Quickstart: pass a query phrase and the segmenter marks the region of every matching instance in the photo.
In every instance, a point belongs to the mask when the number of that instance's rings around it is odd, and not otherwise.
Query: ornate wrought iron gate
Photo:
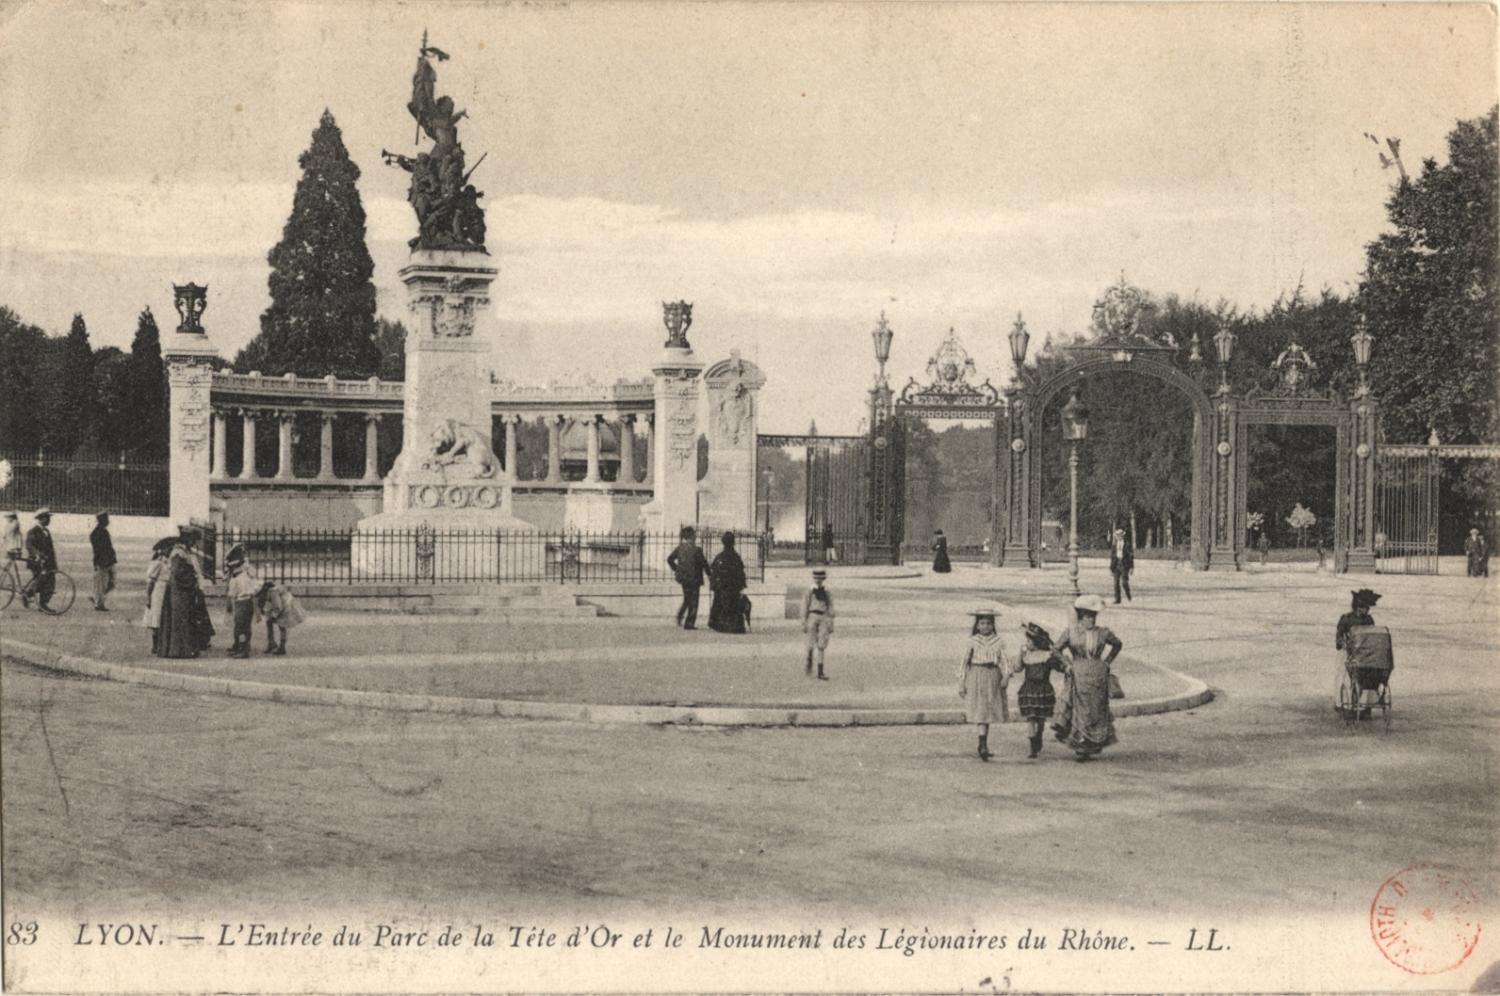
[[[1377,572],[1393,574],[1438,574],[1438,563],[1440,462],[1437,447],[1407,446],[1382,446],[1377,449],[1376,473],[1375,546]]]
[[[757,441],[760,448],[803,447],[805,452],[804,559],[806,563],[863,563],[867,555],[869,501],[868,468],[870,441],[866,436],[827,436],[814,433],[805,435],[759,435]]]

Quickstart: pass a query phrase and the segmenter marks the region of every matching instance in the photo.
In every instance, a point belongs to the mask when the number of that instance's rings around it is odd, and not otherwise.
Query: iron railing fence
[[[0,505],[11,510],[28,511],[45,506],[57,513],[109,513],[119,515],[165,516],[169,514],[169,464],[164,460],[148,459],[128,454],[77,453],[65,456],[39,452],[0,452],[0,457],[11,466],[11,480],[0,492]]]
[[[681,541],[676,533],[559,531],[407,529],[391,530],[244,529],[227,527],[204,538],[210,575],[219,577],[221,559],[234,545],[242,545],[254,569],[263,578],[302,584],[318,584],[645,583],[674,581],[666,559]],[[765,580],[765,552],[759,534],[736,532],[736,549],[744,563],[748,581]],[[700,530],[697,541],[711,562],[722,549],[720,530]]]

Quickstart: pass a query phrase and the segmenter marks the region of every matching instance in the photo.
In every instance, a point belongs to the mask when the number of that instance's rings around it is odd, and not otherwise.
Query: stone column
[[[210,440],[211,398],[213,376],[211,365],[217,354],[198,320],[206,305],[206,289],[191,284],[176,288],[176,304],[184,320],[163,345],[162,355],[168,374],[169,402],[169,510],[174,520],[183,523],[193,520],[207,521],[210,513],[211,444]]]
[[[518,458],[518,434],[522,416],[516,415],[509,415],[502,418],[502,423],[505,429],[504,448],[504,463],[506,474],[513,483],[519,481],[517,464]]]
[[[212,434],[213,438],[211,471],[213,480],[222,480],[227,479],[227,457],[226,434],[227,420],[221,411],[214,411],[212,415]]]
[[[254,479],[258,476],[255,462],[256,452],[256,411],[247,408],[242,411],[242,425],[243,429],[242,450],[242,466],[239,478],[244,479]]]
[[[561,431],[563,416],[547,416],[548,440],[548,458],[546,482],[552,484],[560,483],[562,479],[561,472]]]
[[[619,421],[619,467],[617,475],[617,483],[632,485],[636,483],[634,457],[634,415],[622,415]]]
[[[647,414],[641,423],[645,444],[645,466],[643,483],[649,486],[654,484],[654,453],[655,449],[654,430],[654,415]]]
[[[655,378],[655,408],[658,439],[653,459],[654,493],[652,500],[642,511],[643,524],[651,531],[675,535],[683,525],[697,525],[698,498],[697,459],[699,380],[704,366],[694,355],[690,346],[668,346],[653,367]]]
[[[367,482],[379,481],[378,464],[378,430],[380,419],[380,415],[365,415],[365,466],[363,479]]]
[[[327,481],[335,479],[334,460],[334,417],[333,413],[323,412],[320,416],[320,442],[318,479]]]
[[[274,413],[278,423],[278,462],[275,478],[279,480],[289,480],[294,478],[293,465],[293,439],[294,417],[290,412],[281,411]]]
[[[600,416],[596,414],[586,415],[586,469],[584,483],[598,483],[599,479],[600,438],[599,427]]]

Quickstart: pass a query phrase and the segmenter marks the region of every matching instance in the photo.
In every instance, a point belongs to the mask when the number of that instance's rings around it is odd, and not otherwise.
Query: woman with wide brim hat
[[[1347,666],[1348,661],[1347,640],[1351,628],[1376,625],[1370,610],[1378,603],[1382,596],[1368,587],[1351,591],[1351,610],[1340,617],[1336,625],[1335,648],[1337,652],[1334,697],[1336,709],[1347,694],[1352,703],[1352,688]],[[1361,716],[1368,716],[1368,709],[1364,709]]]
[[[1085,594],[1074,601],[1075,620],[1058,640],[1054,649],[1068,661],[1065,672],[1067,676],[1062,717],[1053,727],[1057,738],[1073,750],[1077,761],[1088,761],[1117,741],[1110,704],[1110,667],[1124,645],[1113,632],[1097,623],[1105,602],[1099,595]]]
[[[979,606],[968,613],[973,619],[970,636],[960,669],[960,697],[965,701],[965,721],[978,725],[978,757],[985,762],[993,756],[988,745],[989,724],[1008,722],[1008,705],[1006,699],[1006,683],[1010,667],[996,624],[998,609],[993,606]]]

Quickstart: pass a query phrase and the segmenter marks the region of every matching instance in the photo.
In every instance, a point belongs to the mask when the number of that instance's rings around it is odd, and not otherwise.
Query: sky
[[[1019,312],[1037,339],[1084,330],[1092,302],[1122,275],[1150,292],[1260,309],[1297,286],[1346,292],[1358,284],[1366,244],[1386,228],[1384,202],[1395,180],[1364,133],[1400,138],[1407,168],[1446,157],[1445,138],[1456,120],[1483,115],[1496,100],[1495,12],[1484,4],[1369,4],[515,3],[62,3],[0,3],[0,303],[56,334],[82,311],[95,345],[127,346],[143,306],[173,327],[172,282],[208,283],[206,328],[226,357],[253,337],[268,299],[266,257],[288,217],[301,154],[325,107],[333,113],[358,167],[382,315],[404,317],[398,271],[417,225],[405,198],[407,174],[381,165],[380,149],[413,153],[409,84],[422,31],[453,58],[438,65],[438,89],[470,113],[459,131],[485,204],[496,282],[488,331],[500,375],[522,380],[643,378],[662,345],[661,300],[694,301],[693,347],[709,363],[738,351],[766,371],[760,431],[854,431],[875,371],[869,334],[883,310],[897,334],[889,368],[896,383],[918,377],[950,326],[996,385],[1010,376],[1006,335]]]

